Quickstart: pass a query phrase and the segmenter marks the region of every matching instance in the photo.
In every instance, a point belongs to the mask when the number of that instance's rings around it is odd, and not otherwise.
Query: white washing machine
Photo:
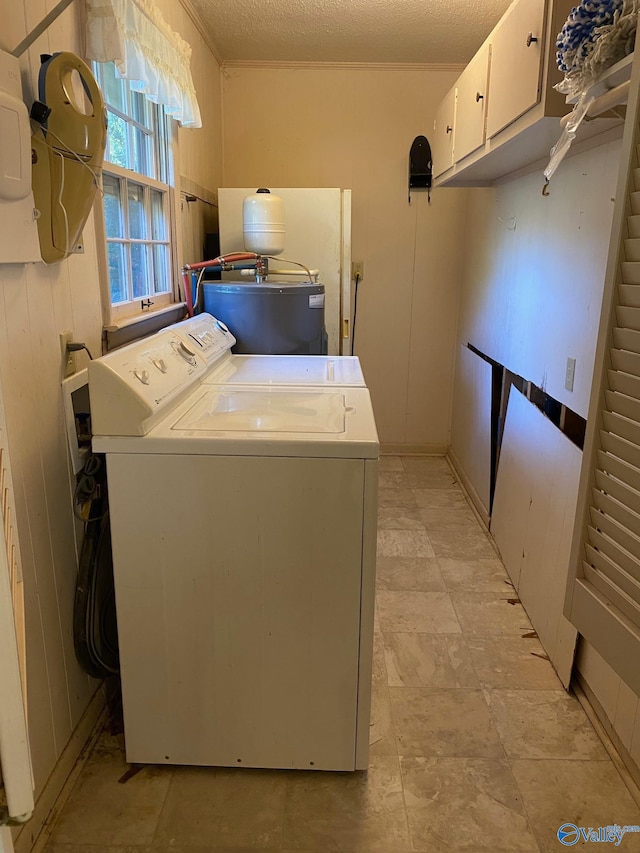
[[[340,770],[366,769],[368,749],[374,596],[378,438],[366,387],[205,384],[202,379],[216,370],[172,328],[90,363],[89,376],[95,451],[106,453],[127,757],[130,762]],[[230,345],[226,332],[209,328],[209,353],[217,346],[222,363]]]
[[[357,356],[318,356],[238,355],[231,353],[230,348],[221,356],[218,345],[220,332],[233,347],[235,339],[224,323],[206,312],[172,326],[187,346],[204,357],[211,369],[204,381],[217,384],[221,383],[275,385],[314,385],[366,387],[359,360]]]

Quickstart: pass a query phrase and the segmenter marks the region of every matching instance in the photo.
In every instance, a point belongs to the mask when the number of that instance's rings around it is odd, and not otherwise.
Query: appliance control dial
[[[224,334],[228,334],[230,333],[228,328],[223,322],[218,319],[216,319],[216,324],[217,328],[221,330]]]
[[[151,360],[154,366],[163,374],[167,372],[168,368],[165,360],[161,358],[152,358]]]
[[[135,377],[144,385],[148,385],[150,381],[149,373],[147,370],[143,370],[136,368],[133,372]]]
[[[187,362],[192,365],[197,365],[197,360],[194,352],[189,349],[182,341],[173,341],[172,345],[175,351]]]

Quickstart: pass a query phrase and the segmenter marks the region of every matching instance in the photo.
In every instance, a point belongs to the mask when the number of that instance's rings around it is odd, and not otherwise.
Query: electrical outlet
[[[357,276],[360,284],[363,281],[364,277],[364,263],[361,261],[352,261],[352,280],[355,280]]]
[[[73,333],[70,331],[62,331],[59,336],[62,361],[62,369],[63,377],[68,377],[74,374],[76,370],[75,357],[75,353],[67,351],[67,344],[73,340]]]
[[[569,391],[573,391],[575,374],[576,360],[577,359],[569,357],[567,358],[565,379],[565,388]]]

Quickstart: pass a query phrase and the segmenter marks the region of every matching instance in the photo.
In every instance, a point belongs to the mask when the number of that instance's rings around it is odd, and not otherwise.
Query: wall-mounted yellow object
[[[61,52],[45,59],[40,69],[39,82],[39,102],[32,111],[32,117],[39,114],[40,126],[32,138],[33,189],[36,208],[39,212],[38,233],[42,258],[47,263],[60,261],[74,251],[92,207],[101,174],[107,133],[106,116],[102,95],[90,68],[72,52]],[[77,91],[80,82],[84,96]]]

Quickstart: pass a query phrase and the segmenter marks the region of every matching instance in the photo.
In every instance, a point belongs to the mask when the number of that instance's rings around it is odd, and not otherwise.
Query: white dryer
[[[208,361],[171,328],[92,362],[88,369],[95,451],[106,453],[127,757],[130,762],[341,770],[366,769],[368,750],[374,595],[378,438],[366,387],[204,383],[203,378],[215,372],[215,358]],[[210,330],[209,351],[217,346],[222,363],[230,345],[224,330]]]

